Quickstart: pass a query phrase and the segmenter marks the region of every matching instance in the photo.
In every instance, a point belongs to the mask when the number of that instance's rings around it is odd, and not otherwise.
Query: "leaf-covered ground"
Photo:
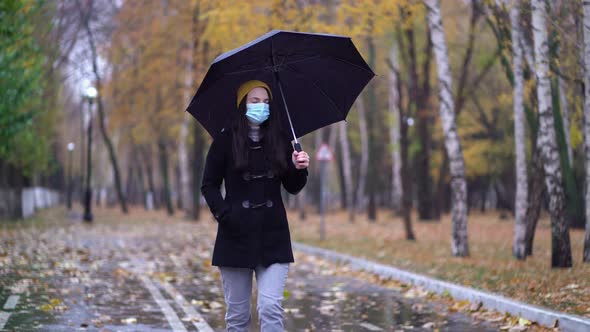
[[[452,257],[450,248],[451,228],[450,216],[445,215],[440,222],[419,222],[413,216],[416,241],[406,241],[402,219],[387,210],[379,210],[377,222],[370,223],[365,215],[358,215],[353,223],[349,223],[347,213],[342,211],[331,212],[326,217],[326,240],[319,241],[319,214],[308,212],[306,220],[300,220],[298,211],[289,211],[289,218],[293,238],[302,242],[365,258],[441,279],[500,294],[512,298],[553,309],[590,318],[590,264],[582,264],[583,230],[571,230],[571,238],[574,267],[566,269],[550,269],[551,248],[549,220],[546,215],[539,221],[534,244],[533,256],[524,261],[519,261],[512,257],[513,225],[512,219],[502,219],[498,213],[470,213],[468,222],[469,242],[471,256],[467,258]]]
[[[145,332],[170,331],[176,325],[175,331],[197,331],[197,325],[206,321],[214,331],[223,331],[225,307],[218,268],[211,266],[211,252],[217,226],[207,210],[200,222],[187,221],[178,216],[168,217],[161,211],[146,212],[139,208],[132,208],[130,215],[124,215],[117,209],[94,209],[95,223],[86,224],[79,220],[80,213],[67,213],[62,207],[43,211],[31,220],[8,223],[3,221],[0,226],[0,308],[11,297],[20,296],[14,309],[0,309],[0,331],[141,331]],[[495,331],[501,328],[512,331],[541,330],[528,321],[483,310],[470,304],[436,296],[422,289],[366,273],[353,271],[346,265],[337,265],[312,256],[296,253],[296,262],[291,267],[284,294],[285,324],[286,331]],[[254,282],[252,309],[252,329],[258,330],[256,306],[256,286]]]

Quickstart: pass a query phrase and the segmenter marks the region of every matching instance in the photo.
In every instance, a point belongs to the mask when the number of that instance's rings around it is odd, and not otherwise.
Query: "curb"
[[[308,254],[319,256],[333,262],[348,263],[352,269],[371,272],[383,277],[392,278],[406,283],[420,286],[427,290],[440,294],[447,292],[456,300],[467,300],[473,303],[481,302],[484,308],[501,312],[506,312],[514,316],[519,316],[547,327],[557,326],[563,331],[590,331],[590,320],[581,316],[572,315],[550,310],[545,308],[510,299],[505,297],[463,286],[402,270],[397,268],[329,250],[300,243],[295,241],[291,244],[295,250]]]

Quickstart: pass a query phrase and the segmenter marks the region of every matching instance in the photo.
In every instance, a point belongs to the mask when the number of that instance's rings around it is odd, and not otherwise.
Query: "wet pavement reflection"
[[[6,248],[0,268],[0,306],[11,295],[18,294],[20,301],[0,331],[205,331],[207,325],[214,331],[224,331],[225,306],[218,269],[209,262],[214,235],[214,226],[185,222],[155,223],[147,221],[142,223],[126,224],[111,223],[86,225],[73,221],[64,225],[43,229],[24,229],[10,234],[10,238],[0,238],[0,244]],[[446,306],[425,296],[408,296],[408,292],[384,287],[342,272],[343,268],[297,252],[290,269],[283,304],[285,311],[285,331],[441,331],[497,331],[499,327],[474,320],[466,314],[450,312]],[[256,309],[256,283],[253,282],[252,331],[259,331]]]

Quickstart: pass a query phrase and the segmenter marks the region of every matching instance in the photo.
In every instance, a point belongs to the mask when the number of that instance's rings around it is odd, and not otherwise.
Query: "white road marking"
[[[181,263],[179,261],[177,256],[173,255],[169,255],[169,257],[170,259],[177,268],[182,269],[183,267]]]
[[[3,309],[8,310],[10,310],[15,309],[20,297],[19,295],[11,295],[7,300],[3,308]]]
[[[0,329],[3,329],[9,318],[11,314],[10,312],[6,312],[0,311]]]
[[[382,331],[382,328],[379,327],[370,323],[367,322],[363,322],[359,324],[359,325],[371,331]]]
[[[160,307],[165,316],[168,321],[174,332],[187,332],[186,328],[170,305],[163,296],[156,286],[152,283],[148,277],[142,275],[138,275],[139,279],[143,282],[145,287],[149,291],[156,302]]]
[[[186,300],[182,294],[173,287],[170,283],[164,282],[158,282],[161,287],[168,293],[183,310],[191,319],[191,321],[196,328],[200,331],[205,332],[212,332],[214,331],[211,327],[203,318],[193,306]]]
[[[211,327],[195,308],[195,307],[186,300],[183,295],[170,284],[166,282],[161,282],[156,279],[153,280],[144,275],[139,269],[138,265],[139,259],[133,255],[128,255],[131,261],[131,270],[141,279],[145,286],[152,295],[164,313],[169,323],[172,327],[179,326],[181,329],[173,331],[187,331],[175,312],[165,299],[154,283],[158,284],[162,288],[166,291],[171,298],[179,305],[199,332],[215,332]],[[176,256],[171,255],[170,258],[175,266],[179,269],[183,269],[183,267]],[[120,239],[118,239],[117,244],[122,249],[126,247],[125,243]]]
[[[3,307],[4,310],[11,310],[15,309],[20,297],[19,295],[10,295]],[[10,312],[0,311],[0,329],[3,329],[12,313],[13,312]]]
[[[139,262],[136,256],[128,255],[132,262],[130,270],[135,273],[140,280],[141,280],[145,287],[150,293],[164,314],[169,324],[172,328],[174,332],[187,332],[186,328],[170,305],[163,296],[157,287],[153,284],[151,280],[140,271],[138,266],[134,263]],[[120,237],[117,241],[117,245],[122,249],[124,249],[127,247]]]

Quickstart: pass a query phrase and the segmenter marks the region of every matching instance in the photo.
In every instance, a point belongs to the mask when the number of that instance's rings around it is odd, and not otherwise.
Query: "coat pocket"
[[[225,221],[224,225],[227,231],[231,234],[235,236],[239,236],[239,235],[243,234],[243,227],[239,211],[239,207],[235,206],[234,207],[232,203],[231,209],[230,209],[226,220]]]

